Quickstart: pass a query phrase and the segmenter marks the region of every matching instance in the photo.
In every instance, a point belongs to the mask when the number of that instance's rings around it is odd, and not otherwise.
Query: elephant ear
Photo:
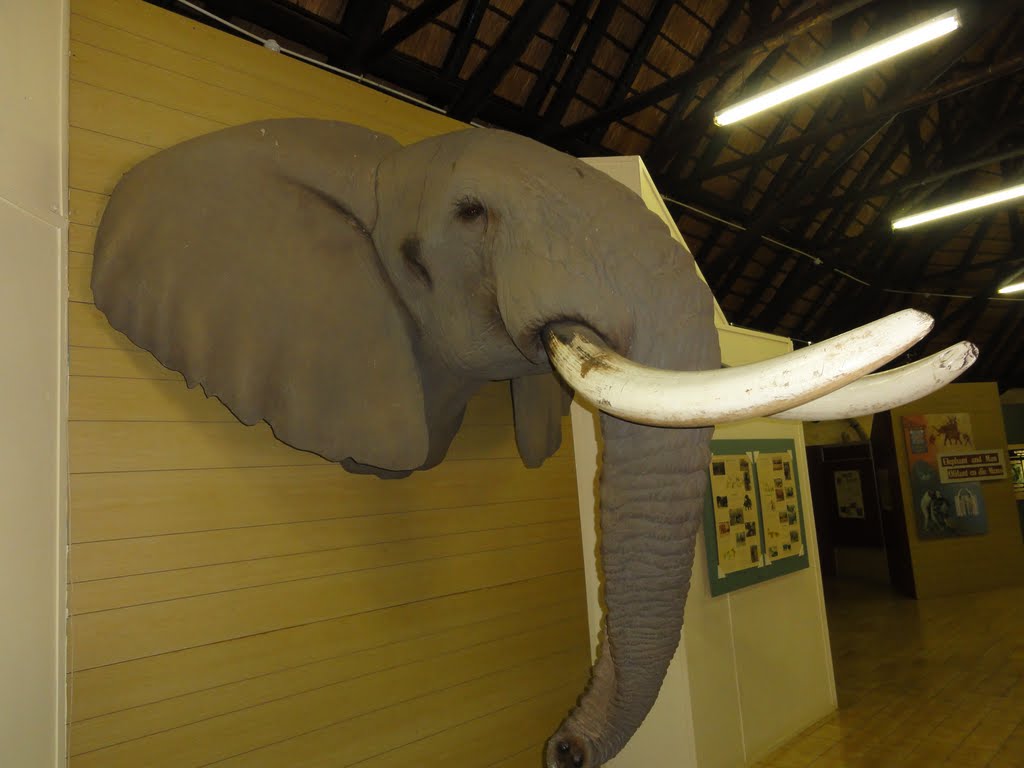
[[[535,469],[557,451],[561,443],[562,433],[562,419],[568,412],[572,394],[555,374],[546,373],[511,379],[511,387],[517,448],[525,466]]]
[[[171,369],[182,372],[189,386],[201,385],[208,395],[219,397],[244,424],[267,421],[280,440],[362,471],[415,469],[427,462],[431,450],[424,409],[424,394],[412,328],[382,270],[370,236],[377,217],[375,194],[376,168],[381,158],[400,148],[394,140],[348,124],[298,119],[252,123],[203,136],[159,153],[130,171],[116,187],[98,233],[92,282],[96,303],[113,325]]]

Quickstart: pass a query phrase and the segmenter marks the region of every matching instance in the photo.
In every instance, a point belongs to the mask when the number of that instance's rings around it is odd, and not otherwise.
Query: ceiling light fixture
[[[731,124],[771,108],[858,72],[950,33],[959,28],[961,24],[959,12],[955,9],[866,47],[795,79],[718,112],[715,116],[715,123],[720,126]]]
[[[895,230],[903,229],[985,207],[1016,199],[1024,196],[1024,183],[1005,189],[960,201],[894,220],[891,227]]]
[[[998,289],[998,294],[1009,294],[1024,291],[1024,281],[1019,281],[1019,282],[1008,284]]]

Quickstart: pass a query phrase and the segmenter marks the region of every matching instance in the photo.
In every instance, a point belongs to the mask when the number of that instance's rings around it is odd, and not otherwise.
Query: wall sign
[[[1011,444],[1008,449],[1009,456],[1008,462],[1011,472],[1015,496],[1018,501],[1024,501],[1024,444]]]
[[[759,503],[754,486],[753,455],[748,453],[714,455],[711,463],[710,492],[713,501],[716,545],[719,556],[719,571],[722,575],[761,566],[761,548]]]
[[[976,449],[973,443],[970,418],[966,413],[903,416],[902,420],[905,438],[914,512],[918,536],[922,539],[946,538],[967,535],[987,534],[987,519],[979,480],[997,478],[987,473],[994,465],[990,460],[994,455],[1001,459],[1000,451]],[[1005,466],[998,477],[1005,477]],[[970,476],[972,466],[975,474]]]
[[[808,558],[805,546],[805,528],[794,441],[785,439],[762,440],[713,440],[711,444],[710,482],[705,505],[704,534],[711,594],[716,596],[788,573],[808,567]]]
[[[865,519],[866,512],[861,481],[861,473],[857,470],[835,470],[833,474],[836,496],[838,514],[839,518],[860,519]]]
[[[983,480],[1005,479],[1008,475],[1002,449],[977,451],[941,453],[937,455],[940,483],[956,483]]]

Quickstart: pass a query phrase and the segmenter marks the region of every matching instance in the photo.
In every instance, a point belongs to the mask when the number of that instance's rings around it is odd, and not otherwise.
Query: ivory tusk
[[[772,415],[772,418],[813,421],[850,418],[888,410],[921,398],[953,381],[977,360],[978,348],[970,342],[962,341],[930,356],[893,370],[866,376],[831,393],[800,406]]]
[[[819,398],[857,379],[900,354],[926,335],[934,323],[928,314],[907,309],[819,343],[775,358],[738,367],[706,371],[669,371],[644,366],[622,357],[602,342],[594,331],[584,325],[565,323],[552,324],[544,330],[544,339],[552,365],[575,391],[600,410],[623,419],[647,425],[681,427],[705,426],[778,413]]]

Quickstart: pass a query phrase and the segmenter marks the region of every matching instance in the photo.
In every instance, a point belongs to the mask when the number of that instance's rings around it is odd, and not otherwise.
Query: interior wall
[[[573,704],[590,668],[571,433],[566,419],[562,449],[540,470],[525,470],[515,449],[508,388],[495,384],[475,399],[447,460],[436,469],[397,482],[347,474],[339,467],[276,442],[266,426],[248,428],[111,329],[93,304],[89,289],[92,243],[108,196],[122,172],[159,149],[226,125],[273,117],[310,116],[356,122],[408,142],[462,125],[135,0],[73,0],[71,25],[70,484],[71,667],[70,746],[72,768],[252,766],[535,766],[542,742]]]
[[[805,422],[803,425],[805,441],[808,446],[832,445],[861,442],[871,439],[873,418],[869,415],[848,419],[823,421],[815,422]]]
[[[66,429],[67,374],[65,324],[67,205],[67,2],[23,2],[0,1],[0,14],[9,33],[0,49],[0,233],[4,276],[0,283],[0,459],[0,600],[3,627],[0,631],[0,763],[6,766],[56,767],[63,765],[65,750],[65,699]]]
[[[714,598],[710,594],[702,530],[698,542],[684,637],[688,657],[694,661],[689,669],[700,768],[730,768],[754,763],[836,708],[837,702],[808,469],[802,422],[755,419],[716,427],[714,439],[792,439],[799,475],[799,489],[803,510],[808,568]],[[738,366],[785,354],[793,349],[789,339],[732,327],[719,329],[725,365]]]
[[[1010,479],[986,481],[981,483],[988,524],[987,534],[942,539],[922,540],[918,537],[916,523],[917,505],[912,498],[906,449],[901,419],[903,415],[965,412],[970,415],[973,441],[976,448],[1006,448],[1007,442],[997,385],[993,382],[982,383],[951,384],[927,397],[892,411],[892,424],[916,593],[919,598],[964,593],[1024,584],[1024,546]]]

